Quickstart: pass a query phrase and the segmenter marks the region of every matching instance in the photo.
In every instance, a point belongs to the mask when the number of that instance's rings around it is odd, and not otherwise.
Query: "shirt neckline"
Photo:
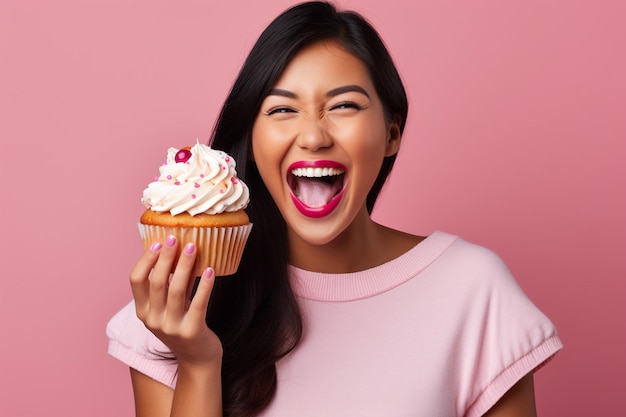
[[[457,237],[440,231],[435,231],[411,249],[393,260],[366,270],[350,273],[333,274],[308,271],[289,265],[289,273],[293,291],[297,297],[317,301],[337,302],[358,300],[371,297],[380,294],[398,286],[414,277],[427,267],[447,249]]]

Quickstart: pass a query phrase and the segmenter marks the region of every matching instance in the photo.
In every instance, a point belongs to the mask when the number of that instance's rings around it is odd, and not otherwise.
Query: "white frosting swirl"
[[[186,162],[176,162],[175,157],[180,150],[172,147],[168,150],[166,164],[160,167],[160,175],[155,181],[150,183],[143,193],[142,203],[148,208],[157,212],[169,211],[173,216],[186,211],[192,216],[200,213],[217,214],[224,212],[232,212],[246,208],[249,202],[249,190],[245,183],[237,178],[235,160],[223,151],[216,150],[196,141],[196,145],[190,148],[191,155]]]

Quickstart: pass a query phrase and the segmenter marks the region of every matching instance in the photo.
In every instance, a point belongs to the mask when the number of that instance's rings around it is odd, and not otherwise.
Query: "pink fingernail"
[[[195,249],[195,245],[192,243],[188,243],[185,248],[184,251],[184,253],[188,255],[192,255],[193,254]]]
[[[149,250],[156,253],[162,248],[162,244],[159,242],[155,242],[150,246]]]
[[[213,277],[214,273],[214,270],[210,267],[208,267],[205,271],[204,276],[205,274],[205,278],[209,279],[209,278]]]
[[[176,244],[176,240],[175,236],[171,235],[169,235],[166,239],[165,243],[167,247],[172,247]]]

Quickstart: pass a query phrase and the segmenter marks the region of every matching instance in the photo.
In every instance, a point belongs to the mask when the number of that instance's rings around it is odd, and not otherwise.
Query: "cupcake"
[[[203,270],[210,266],[214,269],[217,276],[231,275],[237,270],[244,247],[252,227],[245,209],[249,202],[249,190],[245,183],[237,178],[235,160],[222,151],[213,149],[196,141],[195,146],[178,149],[172,147],[168,150],[166,163],[159,168],[160,174],[143,192],[142,202],[147,208],[140,218],[139,229],[144,246],[147,247],[156,241],[164,241],[168,235],[174,235],[182,245],[192,242],[197,246],[197,253],[193,276],[200,276]]]

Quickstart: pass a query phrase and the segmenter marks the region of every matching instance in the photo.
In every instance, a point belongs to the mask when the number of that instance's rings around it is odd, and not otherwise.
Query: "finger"
[[[146,249],[141,257],[131,271],[129,276],[131,288],[137,311],[138,314],[148,307],[149,299],[149,280],[150,272],[157,261],[162,245],[160,242],[154,242],[150,247]]]
[[[192,271],[196,256],[196,247],[194,243],[188,243],[183,250],[178,261],[175,271],[170,281],[167,299],[167,312],[177,318],[181,318],[185,311],[188,304],[188,299],[187,294],[190,281],[190,275]]]
[[[185,310],[187,311],[194,296],[201,278],[200,276],[197,276],[190,279],[187,291]]]
[[[187,315],[189,319],[197,323],[201,322],[205,322],[208,305],[215,281],[215,274],[213,269],[209,267],[203,273],[200,279],[194,296],[190,303]]]
[[[165,239],[165,244],[162,248],[149,280],[150,284],[149,288],[150,292],[149,297],[150,306],[151,310],[163,312],[165,308],[170,277],[170,273],[175,262],[178,249],[178,243],[175,236],[170,235]]]

